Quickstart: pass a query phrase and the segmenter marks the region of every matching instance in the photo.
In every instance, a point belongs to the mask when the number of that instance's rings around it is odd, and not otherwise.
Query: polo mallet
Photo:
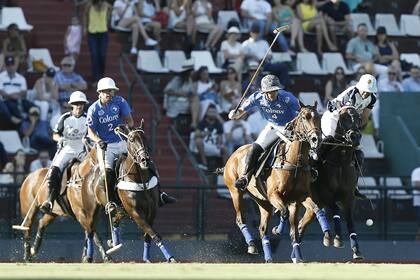
[[[105,168],[106,170],[105,165],[106,161],[105,160],[105,152],[106,151],[102,150],[103,158],[102,156],[104,169],[105,188],[106,200],[108,206],[109,200],[109,198],[108,193],[109,195],[108,183]],[[106,251],[107,254],[110,254],[118,250],[122,247],[122,245],[121,243],[116,246],[114,246]],[[111,236],[111,238],[113,234],[112,225],[112,219],[110,211],[106,211],[108,212],[108,219],[110,228]]]
[[[234,113],[236,113],[242,103],[248,92],[251,86],[258,74],[264,62],[272,47],[276,41],[279,35],[290,28],[290,26],[286,24],[286,25],[281,26],[273,30],[273,33],[276,34],[272,42],[261,61],[258,66],[247,86],[238,104],[234,110]]]
[[[61,151],[61,147],[55,154],[47,173],[44,177],[44,178],[41,184],[41,188],[37,191],[36,195],[29,208],[25,216],[25,217],[20,225],[14,225],[13,224],[12,229],[17,230],[26,231],[30,230],[28,226],[25,226],[25,224],[29,216],[29,214],[34,206],[37,199],[42,190],[45,188],[45,181],[49,174],[51,169],[50,169],[54,160],[59,152]]]

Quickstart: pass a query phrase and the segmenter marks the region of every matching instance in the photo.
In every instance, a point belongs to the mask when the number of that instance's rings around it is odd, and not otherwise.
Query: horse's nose
[[[359,145],[360,143],[361,138],[361,134],[358,132],[352,132],[350,135],[350,139],[352,143],[353,146],[355,147]]]

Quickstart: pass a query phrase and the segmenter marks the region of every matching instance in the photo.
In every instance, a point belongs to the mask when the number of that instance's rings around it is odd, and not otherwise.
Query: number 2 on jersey
[[[108,124],[108,128],[110,132],[113,131],[113,125],[114,124],[110,123]]]

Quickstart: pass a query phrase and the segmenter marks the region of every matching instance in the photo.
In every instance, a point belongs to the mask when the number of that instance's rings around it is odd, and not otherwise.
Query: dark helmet
[[[263,77],[261,81],[261,91],[264,92],[268,92],[282,89],[285,88],[281,84],[277,76],[273,75],[267,75]]]

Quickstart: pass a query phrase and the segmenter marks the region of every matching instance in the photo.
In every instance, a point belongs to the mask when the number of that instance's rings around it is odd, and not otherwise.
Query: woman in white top
[[[188,40],[194,45],[196,41],[196,27],[194,18],[191,12],[191,0],[172,0],[170,6],[169,14],[168,29],[177,29],[186,30]]]
[[[161,29],[162,27],[160,22],[153,19],[157,12],[161,11],[159,0],[140,0],[137,5],[138,11],[142,24],[143,24],[147,31],[151,31],[153,33],[153,37],[158,41],[160,41],[161,37]]]
[[[223,52],[223,56],[225,63],[224,65],[233,66],[238,74],[237,77],[239,84],[242,80],[242,74],[244,55],[242,44],[237,41],[240,35],[240,32],[238,28],[233,26],[228,29],[227,40],[223,41],[221,45],[221,51]]]
[[[58,86],[55,82],[54,77],[56,73],[55,68],[49,67],[43,75],[43,76],[36,81],[34,86],[36,95],[34,102],[40,109],[40,119],[46,121],[48,118],[48,112],[51,111],[51,116],[53,116],[60,113],[60,106],[58,102]]]
[[[212,13],[212,4],[207,1],[209,0],[196,0],[193,5],[192,11],[198,31],[205,33],[209,33],[205,44],[205,48],[209,50],[214,50],[217,43],[220,39],[223,34],[223,28],[220,26],[215,24],[213,20]]]
[[[220,84],[221,98],[220,104],[222,111],[226,113],[230,112],[230,110],[234,109],[237,104],[238,104],[241,97],[242,87],[241,89],[241,84],[238,80],[238,75],[236,69],[232,66],[228,66],[227,73],[227,79],[223,80]]]
[[[135,5],[137,1],[135,0],[116,0],[113,5],[112,18],[112,22],[113,26],[121,28],[126,28],[131,29],[132,43],[130,54],[137,54],[138,50],[137,49],[138,35],[141,34],[145,41],[145,46],[153,46],[157,45],[157,41],[150,38],[147,34],[142,24],[139,20],[137,11]]]

